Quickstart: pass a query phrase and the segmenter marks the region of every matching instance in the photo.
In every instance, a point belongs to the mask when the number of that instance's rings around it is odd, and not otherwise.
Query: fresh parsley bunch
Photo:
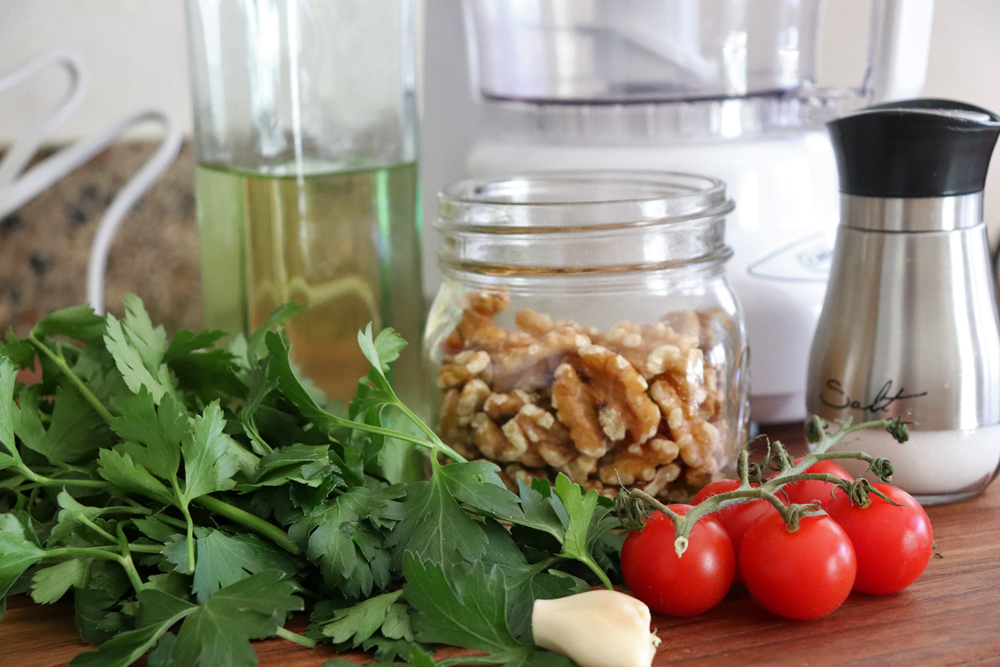
[[[128,296],[124,320],[98,317],[86,306],[59,311],[41,320],[24,341],[10,335],[0,347],[0,616],[9,594],[29,593],[37,603],[53,603],[71,593],[80,637],[99,647],[72,660],[72,667],[125,667],[147,653],[150,667],[242,667],[257,665],[250,641],[278,635],[308,646],[324,640],[341,649],[373,650],[377,660],[431,667],[434,645],[455,645],[484,655],[440,660],[437,664],[564,665],[570,661],[533,646],[529,620],[534,599],[570,595],[617,576],[620,543],[610,502],[560,476],[554,487],[543,481],[508,492],[491,462],[467,461],[442,442],[393,392],[388,373],[406,343],[390,329],[359,333],[359,345],[372,366],[346,410],[333,407],[294,370],[281,324],[300,307],[284,305],[254,334],[218,349],[223,332],[178,332],[169,343],[162,327],[154,327],[138,297]],[[429,478],[410,482],[403,473],[415,447],[428,453]],[[309,610],[312,622],[304,636],[283,629],[291,613]],[[41,382],[28,386],[18,381],[19,371],[41,365]]]

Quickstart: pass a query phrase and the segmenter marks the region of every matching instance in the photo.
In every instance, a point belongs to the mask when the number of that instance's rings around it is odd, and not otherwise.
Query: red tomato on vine
[[[789,531],[782,516],[776,512],[762,515],[748,527],[742,542],[739,559],[745,583],[753,597],[768,610],[783,617],[799,620],[809,620],[823,616],[833,611],[846,599],[852,588],[857,568],[855,554],[850,540],[842,528],[828,516],[808,516],[801,518],[798,530]]]
[[[909,586],[923,573],[932,556],[934,539],[930,520],[921,505],[903,490],[888,484],[876,483],[872,486],[900,505],[895,506],[873,493],[869,494],[870,504],[865,507],[852,504],[848,495],[839,490],[835,492],[835,498],[826,506],[826,511],[844,530],[850,538],[857,557],[857,575],[853,589],[865,593],[883,594],[896,592]]]
[[[743,584],[743,579],[739,565],[739,553],[744,534],[749,525],[763,514],[777,511],[771,503],[763,498],[744,503],[734,505],[712,513],[711,517],[717,520],[723,526],[730,538],[737,559],[734,574],[734,582]],[[698,492],[692,501],[692,505],[697,505],[708,498],[735,490],[739,487],[739,481],[726,479],[709,483]],[[756,483],[751,487],[758,487]]]
[[[722,600],[731,586],[735,565],[735,557],[731,542],[723,526],[711,516],[702,517],[692,528],[687,549],[681,557],[677,556],[674,546],[675,532],[673,522],[660,511],[649,516],[642,530],[631,532],[626,539],[621,552],[622,573],[626,584],[635,596],[654,610],[674,616],[686,616],[698,614],[712,608]],[[668,508],[683,515],[693,508],[689,505],[673,504]]]

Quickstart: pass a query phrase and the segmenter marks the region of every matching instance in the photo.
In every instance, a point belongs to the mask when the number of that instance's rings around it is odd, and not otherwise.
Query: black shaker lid
[[[979,107],[955,101],[936,99],[916,99],[872,106],[828,123],[837,162],[841,192],[845,194],[883,198],[909,198],[938,197],[973,193],[983,191],[990,158],[1000,131],[1000,116]]]

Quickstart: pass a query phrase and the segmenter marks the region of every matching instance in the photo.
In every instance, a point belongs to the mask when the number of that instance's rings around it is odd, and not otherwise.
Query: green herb
[[[371,651],[378,662],[433,667],[433,645],[448,643],[487,655],[443,660],[439,664],[566,665],[567,660],[536,648],[531,642],[530,611],[535,599],[569,595],[615,577],[620,540],[611,530],[619,526],[608,501],[560,476],[554,488],[543,482],[508,492],[492,463],[466,460],[447,445],[393,392],[390,367],[406,344],[391,330],[359,332],[359,346],[372,365],[348,407],[334,406],[296,372],[281,325],[302,307],[287,304],[274,312],[265,327],[220,349],[221,332],[177,332],[171,340],[150,320],[139,298],[129,295],[122,321],[78,306],[43,318],[24,341],[11,336],[0,347],[0,615],[7,595],[27,591],[40,604],[72,595],[80,637],[100,646],[73,659],[73,667],[126,666],[146,654],[149,667],[252,667],[257,661],[250,641],[276,635],[309,646],[320,640],[341,649]],[[305,637],[283,628],[291,612],[310,611],[313,620]],[[19,370],[41,367],[41,381],[29,387],[17,381]],[[413,479],[426,462],[429,476]]]

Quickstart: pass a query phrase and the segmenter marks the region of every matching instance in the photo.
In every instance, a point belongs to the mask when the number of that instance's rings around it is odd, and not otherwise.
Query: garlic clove
[[[533,607],[532,628],[535,643],[539,646],[571,658],[581,667],[650,667],[660,640],[650,629],[650,611],[644,603],[626,594],[608,590],[595,590],[552,600],[536,600]]]

